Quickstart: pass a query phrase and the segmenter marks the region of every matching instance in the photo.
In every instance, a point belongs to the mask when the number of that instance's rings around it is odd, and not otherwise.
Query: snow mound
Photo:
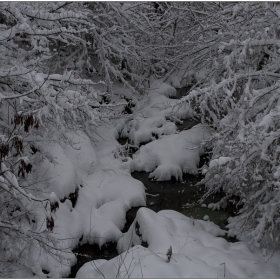
[[[151,83],[149,91],[149,94],[154,93],[164,95],[168,97],[172,97],[176,96],[176,89],[172,86],[159,80],[156,80]]]
[[[129,176],[121,174],[111,175],[106,177],[102,172],[97,171],[86,179],[88,181],[83,181],[84,187],[80,188],[78,197],[75,208],[71,207],[71,202],[66,200],[65,203],[61,203],[59,208],[55,215],[55,224],[54,233],[62,237],[69,238],[68,246],[73,248],[78,244],[80,236],[84,236],[81,244],[87,243],[96,244],[100,247],[109,242],[117,242],[123,235],[121,231],[125,224],[126,220],[126,211],[133,207],[142,206],[146,206],[145,188],[143,183]]]
[[[40,187],[45,193],[49,193],[54,192],[60,200],[61,198],[67,197],[70,193],[74,192],[79,183],[79,180],[77,176],[77,171],[74,165],[68,158],[65,153],[64,149],[58,143],[46,145],[41,148],[45,150],[43,152],[46,157],[40,165],[33,165],[34,169],[32,173],[33,179],[36,182],[40,182]],[[32,157],[39,157],[38,152]],[[40,160],[38,158],[37,162]]]
[[[109,219],[107,219],[103,217],[98,217],[95,212],[91,218],[90,228],[88,223],[86,226],[84,223],[84,229],[89,229],[86,231],[84,230],[86,233],[81,244],[87,243],[92,244],[98,244],[100,248],[107,243],[112,242],[116,242],[121,238],[123,234],[122,233],[115,223]],[[90,221],[90,217],[86,220]],[[118,208],[118,212],[120,211]]]
[[[113,86],[112,89],[114,93],[110,98],[111,99],[116,102],[118,102],[120,98],[123,98],[127,100],[131,100],[135,105],[139,100],[142,100],[144,96],[140,94],[135,94],[131,89],[127,87],[123,84],[121,82],[115,81]]]
[[[167,83],[174,87],[175,88],[182,88],[182,78],[178,76],[174,76],[172,75],[166,80],[166,84]]]
[[[38,179],[47,196],[54,191],[60,199],[68,197],[70,193],[77,192],[63,202],[58,201],[59,207],[56,212],[51,214],[54,221],[53,233],[49,233],[49,237],[54,236],[58,238],[57,244],[64,248],[61,253],[65,259],[41,253],[39,247],[34,248],[30,255],[30,261],[34,262],[34,269],[37,277],[45,278],[46,276],[42,270],[48,271],[48,276],[54,278],[67,277],[71,271],[71,266],[75,264],[77,258],[70,250],[85,243],[96,244],[100,247],[109,242],[116,242],[124,235],[121,231],[125,224],[127,210],[133,207],[146,205],[145,188],[141,182],[132,178],[121,166],[120,160],[114,158],[113,152],[119,144],[115,139],[118,133],[116,124],[109,128],[104,127],[99,129],[98,134],[103,136],[94,148],[89,138],[81,130],[67,135],[72,145],[60,143],[47,143],[42,149],[46,156],[41,165],[35,166]],[[36,211],[41,219],[38,223],[41,232],[46,230],[45,212],[43,208],[37,207]],[[35,153],[32,157],[38,157],[39,153]],[[55,199],[53,193],[50,198]]]
[[[63,143],[63,141],[58,141],[55,143],[44,143],[44,145],[38,145],[38,149],[46,156],[43,162],[40,158],[40,153],[34,154],[31,159],[36,162],[41,164],[33,164],[34,172],[32,172],[33,180],[39,182],[40,187],[46,193],[54,192],[60,200],[66,197],[71,193],[75,192],[76,188],[80,185],[80,173],[82,172],[88,175],[94,172],[99,162],[94,149],[92,146],[91,142],[87,135],[80,131],[76,131],[75,133],[67,133],[69,144]]]
[[[129,176],[121,174],[116,174],[115,176],[111,176],[109,180],[102,186],[100,188],[102,192],[102,196],[101,199],[103,203],[109,202],[113,200],[121,200],[127,205],[128,209],[132,207],[145,206],[146,204],[146,199],[145,188],[142,182],[135,179]]]
[[[151,172],[149,177],[159,181],[165,181],[170,180],[172,176],[176,178],[176,180],[182,180],[183,173],[198,174],[198,170],[197,167],[199,163],[200,157],[203,153],[203,149],[201,146],[202,141],[207,139],[210,135],[210,128],[201,124],[194,126],[191,130],[183,131],[178,134],[163,136],[162,139],[156,140],[141,147],[139,151],[135,154],[130,166],[130,171],[140,171]]]
[[[65,145],[65,153],[68,159],[74,164],[76,168],[85,172],[88,174],[92,174],[95,171],[98,164],[99,163],[97,158],[96,153],[92,145],[91,141],[87,135],[80,131],[75,132],[77,133],[68,133],[67,135],[73,146],[69,145]]]
[[[96,270],[91,269],[93,268],[99,268],[97,267],[103,264],[108,261],[105,259],[99,259],[97,260],[91,261],[86,263],[81,267],[77,273],[75,278],[79,279],[86,278],[94,278],[91,276],[91,272]],[[102,275],[103,274],[100,274],[100,278],[103,278]],[[84,277],[84,275],[87,275],[87,277]]]
[[[225,231],[220,229],[219,227],[212,222],[206,223],[201,220],[196,220],[189,218],[178,212],[171,210],[164,210],[157,213],[147,208],[140,208],[137,213],[135,220],[128,231],[119,241],[117,247],[119,253],[122,253],[129,249],[135,245],[140,245],[144,243],[148,244],[148,248],[152,251],[165,255],[168,248],[172,246],[173,253],[178,252],[183,250],[182,247],[186,241],[195,242],[197,238],[199,243],[204,243],[205,247],[210,245],[206,240],[212,236],[225,235]],[[223,239],[218,239],[220,243],[228,243]],[[181,237],[182,232],[186,233]],[[217,243],[216,239],[214,243]]]
[[[168,122],[164,116],[157,116],[149,118],[143,118],[139,117],[135,119],[128,122],[122,131],[121,137],[125,138],[125,137],[129,138],[132,144],[138,146],[142,143],[146,143],[155,140],[159,138],[163,135],[168,135],[176,133],[177,129],[176,125],[172,122]]]
[[[121,255],[108,261],[100,260],[85,264],[79,271],[76,277],[83,278],[171,278],[276,278],[279,273],[279,268],[265,261],[264,258],[251,252],[245,243],[241,242],[233,243],[229,243],[224,239],[216,235],[223,235],[225,232],[212,222],[199,220],[194,220],[172,210],[166,210],[156,213],[146,208],[140,208],[134,221],[129,230],[118,242],[118,251],[123,253]],[[172,251],[170,259],[166,253],[170,251],[170,247]]]

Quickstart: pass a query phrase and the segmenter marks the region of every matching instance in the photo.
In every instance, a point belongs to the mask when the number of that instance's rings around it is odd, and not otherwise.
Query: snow
[[[123,129],[122,127],[121,136],[123,138],[127,137],[134,145],[139,146],[140,144],[155,140],[155,139],[160,138],[164,135],[170,135],[176,133],[177,129],[174,121],[179,121],[180,119],[193,118],[197,115],[195,113],[187,103],[183,105],[178,106],[177,103],[178,101],[174,99],[170,99],[164,95],[157,93],[153,92],[148,94],[148,96],[140,101],[138,101],[133,111],[133,118],[129,118],[125,123]],[[169,122],[167,119],[173,120]]]
[[[89,174],[92,174],[96,169],[99,163],[96,153],[92,145],[92,143],[88,136],[81,132],[82,131],[78,131],[75,133],[68,133],[67,135],[73,146],[69,145],[65,145],[65,152],[68,159],[75,165],[76,169],[85,171]]]
[[[203,218],[204,221],[206,221],[210,220],[209,216],[207,215],[206,214]]]
[[[210,135],[211,131],[209,127],[199,124],[189,130],[180,132],[179,134],[176,134],[165,136],[158,140],[156,140],[141,147],[139,151],[134,156],[133,160],[130,165],[131,167],[131,171],[140,171],[151,172],[149,177],[159,181],[163,181],[170,180],[172,176],[176,178],[176,180],[182,180],[183,173],[198,174],[198,168],[200,157],[203,153],[203,150],[201,146],[202,141],[207,139]]]
[[[76,238],[76,242],[83,235],[84,237],[82,243],[98,244],[100,247],[109,242],[117,242],[122,235],[121,230],[124,227],[126,211],[133,207],[146,205],[144,187],[142,183],[125,174],[107,174],[103,171],[99,169],[94,173],[90,175],[84,174],[81,180],[84,186],[79,188],[79,193],[77,202],[75,207],[72,211],[68,201],[65,207],[59,208],[56,214],[58,218],[56,221],[59,226],[55,228],[56,233],[66,237],[71,235],[72,238]],[[72,235],[69,227],[72,227]],[[79,175],[82,175],[81,170]]]
[[[209,166],[209,168],[212,168],[218,166],[224,165],[228,163],[230,161],[234,159],[233,157],[219,157],[218,159],[214,159],[210,161]]]
[[[82,131],[67,133],[69,144],[57,143],[49,143],[39,146],[47,156],[41,165],[36,166],[33,176],[41,179],[40,186],[53,203],[57,202],[59,206],[55,213],[50,213],[54,221],[53,235],[59,238],[64,247],[70,252],[64,254],[70,261],[62,266],[61,259],[56,258],[49,261],[50,256],[42,254],[35,250],[31,254],[31,258],[37,265],[35,271],[37,277],[46,277],[42,269],[49,270],[49,277],[60,278],[69,275],[71,266],[75,264],[77,257],[69,250],[74,248],[79,244],[90,243],[102,246],[109,242],[116,242],[124,235],[121,231],[125,224],[126,213],[131,207],[146,206],[145,186],[141,182],[132,178],[128,172],[122,168],[120,159],[114,159],[114,150],[120,145],[116,140],[119,122],[115,121],[111,126],[98,128],[96,138],[101,140],[95,145]],[[38,207],[36,210],[41,220],[38,220],[42,231],[46,229],[46,224],[44,218],[44,209]],[[67,197],[77,189],[78,197],[75,206]],[[60,199],[65,199],[64,203],[57,200],[54,194]],[[32,156],[36,157],[38,153]]]
[[[269,114],[265,115],[260,122],[258,126],[263,128],[263,131],[267,132],[270,127],[275,127],[276,123],[277,122],[273,120],[275,119],[276,120],[278,116],[279,119],[280,111],[280,107],[279,105],[272,109]]]
[[[182,86],[182,81],[179,76],[176,76],[172,75],[166,82],[175,88],[181,88]]]
[[[82,243],[98,244],[100,247],[109,242],[117,242],[122,235],[121,230],[125,223],[125,219],[126,211],[133,207],[146,205],[144,186],[140,181],[134,179],[122,170],[120,160],[114,158],[113,154],[115,147],[119,145],[115,139],[117,135],[116,126],[114,124],[106,128],[100,128],[97,134],[102,135],[103,141],[99,142],[95,148],[86,139],[85,151],[87,155],[76,161],[76,166],[79,167],[77,172],[80,176],[83,187],[80,188],[77,203],[70,216],[78,212],[79,219],[72,219],[79,224],[80,220],[79,231],[75,233],[78,236],[84,235]],[[98,165],[92,163],[91,154],[95,156],[98,160]],[[76,155],[72,155],[73,160]]]
[[[65,197],[70,193],[74,192],[78,184],[77,174],[75,168],[73,164],[67,157],[63,149],[59,143],[55,143],[44,147],[44,151],[47,157],[41,164],[37,166],[33,166],[33,177],[35,182],[41,182],[40,184],[41,188],[50,193],[54,192],[60,200]],[[33,157],[37,157],[36,153]]]
[[[164,95],[168,97],[171,97],[176,96],[176,89],[172,86],[159,80],[154,80],[151,84],[149,90],[149,94],[160,94]]]
[[[126,98],[132,100],[132,102],[136,104],[140,100],[142,100],[144,96],[139,94],[133,94],[133,92],[128,88],[121,83],[117,81],[115,82],[113,89],[114,95],[110,97],[113,102],[119,102],[119,99],[122,98]]]
[[[118,174],[119,175],[112,176],[110,180],[103,186],[101,187],[102,195],[102,200],[104,201],[121,200],[126,204],[128,208],[140,206],[145,205],[145,194],[144,187],[143,183],[129,176]]]
[[[142,143],[146,143],[161,137],[163,135],[168,135],[175,134],[177,130],[176,126],[173,122],[167,121],[164,116],[154,116],[156,117],[144,118],[138,117],[128,122],[125,127],[121,133],[121,137],[130,139],[131,143],[138,146]]]
[[[49,196],[49,199],[51,203],[55,203],[58,202],[56,194],[53,192],[51,192]]]
[[[114,201],[107,202],[97,209],[96,214],[98,217],[110,220],[114,222],[118,228],[122,229],[124,226],[126,221],[124,213],[128,210],[128,209],[127,205],[123,202],[119,200],[112,200]]]
[[[84,265],[77,274],[77,278],[101,278],[101,276],[107,278],[188,278],[276,278],[279,273],[279,268],[275,264],[267,263],[263,257],[252,252],[244,242],[230,243],[218,236],[225,234],[222,230],[212,222],[192,219],[172,210],[166,210],[156,213],[146,208],[140,208],[134,221],[129,230],[118,242],[118,250],[121,254],[119,256],[108,261],[102,260],[98,260]],[[172,255],[169,263],[166,254],[170,245],[172,248]],[[141,246],[143,242],[148,244],[148,248]]]
[[[273,175],[274,179],[278,180],[277,179],[279,180],[280,178],[280,167],[278,167],[277,170]]]
[[[91,275],[88,274],[87,273],[92,271],[92,267],[93,268],[99,268],[97,267],[103,264],[104,263],[108,261],[103,259],[98,259],[100,260],[97,260],[85,263],[78,272],[76,276],[76,278],[81,279],[79,278],[84,278],[84,273],[85,275],[86,273],[88,277],[85,278],[92,278]],[[100,278],[104,275],[100,274]],[[93,271],[97,271],[95,270],[93,270]]]
[[[166,137],[176,132],[176,126],[173,122],[167,121],[166,116],[187,117],[194,117],[194,113],[188,105],[178,113],[171,107],[176,104],[176,100],[170,99],[160,93],[154,93],[138,102],[135,109],[136,115],[134,120],[126,123],[121,120],[113,120],[110,125],[95,127],[94,144],[84,132],[78,130],[66,134],[68,143],[57,141],[40,147],[44,152],[46,156],[41,165],[36,166],[34,174],[43,181],[41,185],[49,194],[53,192],[61,199],[65,202],[58,201],[59,207],[56,212],[51,214],[54,221],[53,234],[64,240],[65,247],[74,249],[79,244],[97,244],[101,247],[109,242],[117,242],[124,235],[121,231],[125,224],[126,212],[132,207],[146,206],[145,186],[140,181],[133,179],[130,175],[130,169],[125,167],[121,157],[116,159],[115,155],[120,146],[116,139],[123,128],[123,135],[129,126],[133,132],[129,136],[132,141],[137,144],[155,139],[155,135],[160,138]],[[54,261],[54,264],[47,269],[51,275],[59,277],[69,274],[70,267],[59,268],[59,261]],[[67,197],[76,190],[79,193],[75,206]],[[67,91],[66,96],[71,99],[77,94],[73,91]],[[69,253],[72,266],[76,259],[73,253]],[[36,274],[43,276],[39,265]],[[46,258],[42,257],[41,265],[47,262]],[[47,228],[43,219],[42,220],[43,229]],[[51,195],[52,201],[56,201],[55,197]],[[131,159],[125,163],[130,164]],[[128,96],[128,92],[123,92]],[[116,99],[116,104],[120,101]]]

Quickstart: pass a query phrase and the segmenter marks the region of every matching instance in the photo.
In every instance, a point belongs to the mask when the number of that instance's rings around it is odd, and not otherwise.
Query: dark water
[[[118,138],[118,140],[119,144],[124,145],[128,142],[128,138]]]
[[[191,204],[197,201],[201,196],[204,192],[202,188],[194,186],[199,180],[199,176],[195,176],[186,174],[183,177],[183,181],[179,182],[175,180],[157,182],[159,181],[151,181],[148,177],[150,173],[142,172],[132,172],[132,177],[138,180],[142,181],[146,188],[147,203],[147,207],[157,212],[163,210],[171,209],[176,211],[180,211],[187,203]]]
[[[232,216],[234,211],[229,207],[218,211],[214,211],[197,202],[204,195],[205,189],[203,186],[195,186],[202,178],[201,174],[197,176],[186,174],[183,175],[183,181],[179,182],[174,180],[161,182],[155,181],[151,181],[148,177],[150,173],[142,172],[132,172],[132,177],[143,182],[146,188],[147,203],[146,207],[156,212],[163,210],[174,210],[194,219],[202,219],[205,215],[209,216],[210,220],[224,229],[227,223],[228,217]],[[71,269],[71,273],[68,278],[74,278],[79,269],[87,262],[98,259],[111,259],[117,256],[116,243],[109,243],[101,247],[101,250],[97,244],[86,244],[80,245],[73,251],[77,258],[77,262]],[[136,216],[137,212],[140,207],[133,207],[127,212],[126,217],[127,221],[122,232],[126,232],[130,227]],[[205,205],[216,202],[221,198],[220,195],[216,195],[209,198],[205,201]],[[225,237],[229,241],[234,242],[239,240]]]
[[[86,244],[80,245],[75,249],[72,251],[74,252],[77,258],[77,263],[73,266],[71,268],[71,273],[68,278],[75,278],[76,275],[79,269],[87,262],[94,260],[100,259],[104,259],[109,260],[119,255],[118,254],[116,247],[116,243],[108,243],[101,247],[101,250],[97,244]]]
[[[200,123],[200,121],[195,119],[185,119],[187,120],[183,120],[179,123],[176,123],[176,125],[178,129],[178,131],[181,131],[190,129],[194,126]]]
[[[187,95],[187,94],[191,88],[191,85],[190,87],[186,87],[178,88],[176,89],[177,95],[176,93],[175,99],[179,99]]]
[[[195,219],[202,219],[205,215],[209,216],[210,220],[224,229],[227,223],[228,218],[233,215],[233,210],[230,206],[224,209],[213,211],[206,206],[210,203],[216,202],[222,197],[218,194],[209,198],[202,204],[197,202],[205,192],[205,187],[194,185],[202,179],[201,175],[196,176],[187,174],[184,174],[182,183],[174,180],[161,182],[155,181],[150,181],[148,177],[150,173],[142,172],[132,172],[132,177],[143,182],[146,188],[147,203],[147,207],[156,212],[163,210],[175,210],[189,217],[193,217]],[[128,218],[132,220],[133,216],[130,214]]]

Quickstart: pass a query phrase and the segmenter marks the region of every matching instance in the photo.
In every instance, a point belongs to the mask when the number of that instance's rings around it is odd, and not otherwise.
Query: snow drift
[[[201,144],[203,140],[207,140],[211,133],[211,131],[209,127],[200,124],[187,131],[183,131],[178,134],[176,134],[165,136],[160,139],[156,140],[141,147],[139,151],[134,156],[134,158],[130,165],[131,167],[131,171],[140,171],[151,172],[149,177],[159,181],[165,181],[170,180],[172,176],[176,178],[176,180],[182,180],[183,173],[198,174],[198,168],[200,157],[204,152]]]
[[[126,234],[118,241],[118,249],[121,255],[108,261],[103,260],[99,260],[87,263],[81,268],[77,274],[76,278],[191,278],[275,278],[279,273],[279,268],[265,262],[264,258],[252,253],[244,242],[229,243],[224,239],[218,236],[226,233],[212,222],[192,219],[172,210],[166,210],[156,213],[146,208],[141,208],[138,212],[135,220]],[[168,258],[167,252],[171,245],[172,250],[171,259]]]

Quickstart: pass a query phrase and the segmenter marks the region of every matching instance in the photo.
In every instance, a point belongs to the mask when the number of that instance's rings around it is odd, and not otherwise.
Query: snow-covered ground
[[[59,203],[59,208],[53,216],[55,224],[53,234],[60,239],[66,249],[74,249],[78,244],[95,243],[101,246],[109,242],[118,242],[119,256],[109,261],[101,260],[87,263],[78,271],[77,278],[113,278],[117,277],[126,278],[236,278],[274,278],[280,276],[280,269],[277,264],[277,254],[267,262],[260,254],[254,253],[242,242],[233,244],[218,236],[225,235],[224,231],[209,221],[194,220],[175,211],[167,210],[156,213],[144,207],[140,208],[134,222],[126,234],[121,232],[125,224],[126,211],[133,207],[146,206],[145,186],[139,181],[132,178],[130,172],[134,170],[151,172],[150,177],[159,180],[168,180],[173,176],[180,181],[184,172],[196,175],[200,155],[204,152],[200,144],[212,133],[208,127],[198,125],[187,131],[178,132],[172,119],[194,117],[196,113],[187,105],[176,110],[176,100],[167,98],[176,90],[169,85],[156,82],[154,88],[136,104],[133,116],[122,120],[112,120],[111,125],[96,127],[95,143],[80,130],[68,135],[72,140],[73,145],[68,145],[58,142],[44,147],[45,151],[55,158],[55,162],[45,160],[42,164],[37,167],[34,174],[42,181],[41,188],[47,193],[55,192],[61,200],[78,189],[78,197],[75,205],[68,199]],[[12,277],[46,277],[42,270],[47,270],[50,278],[67,277],[76,259],[74,254],[67,251],[68,262],[61,263],[61,259],[42,254],[36,248],[33,256],[35,276],[30,272],[17,271]],[[138,147],[141,143],[151,142],[140,147],[139,151],[132,159],[120,153],[121,147],[117,140],[120,133]],[[167,252],[171,245],[172,253],[168,261]],[[42,231],[46,225],[42,222]]]
[[[139,209],[135,220],[126,234],[119,240],[118,245],[119,256],[108,261],[102,260],[98,260],[87,263],[81,268],[77,274],[77,278],[161,278],[274,278],[279,276],[280,270],[276,261],[267,263],[262,256],[252,253],[248,247],[244,242],[230,243],[221,237],[225,232],[212,222],[192,219],[172,210],[166,210],[156,213],[149,209],[145,208]]]

